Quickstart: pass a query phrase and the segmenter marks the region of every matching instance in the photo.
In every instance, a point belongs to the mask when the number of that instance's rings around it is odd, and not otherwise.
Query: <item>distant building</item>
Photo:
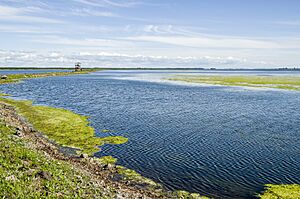
[[[82,63],[79,62],[75,63],[75,71],[82,71],[81,64]]]
[[[7,79],[9,77],[5,75],[0,75],[0,79]]]

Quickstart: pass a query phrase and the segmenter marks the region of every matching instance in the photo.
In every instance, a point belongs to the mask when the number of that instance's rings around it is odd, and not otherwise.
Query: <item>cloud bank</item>
[[[204,68],[216,67],[221,68],[238,68],[242,65],[253,66],[264,66],[268,63],[260,62],[249,62],[244,59],[240,59],[232,57],[212,57],[208,56],[200,57],[177,57],[155,56],[131,55],[114,53],[100,52],[79,52],[67,54],[61,52],[57,52],[38,53],[34,51],[14,51],[0,50],[0,67],[16,67],[20,66],[25,67],[73,67],[74,63],[78,61],[82,62],[84,67],[142,67],[152,67],[154,68],[167,67]]]

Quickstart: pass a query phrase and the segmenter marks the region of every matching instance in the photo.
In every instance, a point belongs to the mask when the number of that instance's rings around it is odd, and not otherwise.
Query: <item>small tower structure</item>
[[[80,71],[82,71],[81,64],[80,62],[76,62],[75,65],[75,72]]]

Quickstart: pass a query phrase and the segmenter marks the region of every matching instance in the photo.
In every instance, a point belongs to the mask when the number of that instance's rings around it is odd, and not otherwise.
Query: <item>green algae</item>
[[[296,184],[284,185],[279,185],[267,184],[266,187],[266,191],[258,196],[262,199],[276,199],[280,198],[289,199],[299,199],[300,197],[300,185]]]
[[[0,98],[0,101],[7,103],[15,107],[19,113],[23,116],[32,124],[34,128],[41,132],[45,135],[50,139],[61,145],[76,148],[83,153],[86,153],[90,155],[99,150],[97,147],[106,144],[122,144],[127,142],[129,140],[127,138],[120,136],[111,136],[100,138],[95,136],[95,130],[90,126],[87,117],[79,115],[67,110],[63,109],[44,106],[37,106],[33,105],[31,101],[20,101],[4,98]]]
[[[162,186],[157,183],[149,179],[144,177],[135,171],[119,165],[117,165],[116,168],[117,168],[117,172],[122,175],[123,175],[126,180],[132,180],[138,182],[145,183],[155,186]]]
[[[181,81],[193,83],[200,83],[217,85],[234,86],[243,86],[261,88],[270,88],[290,90],[300,91],[300,76],[259,76],[251,75],[247,76],[237,75],[205,75],[207,76],[201,75],[179,75],[168,79],[174,81]]]
[[[186,191],[178,190],[180,191],[176,191],[177,198],[184,199],[209,199],[209,198],[204,196],[200,196],[200,194],[194,193],[190,193]]]
[[[102,157],[95,159],[102,164],[106,165],[111,164],[115,164],[117,162],[117,158],[115,158],[111,156],[102,156]]]

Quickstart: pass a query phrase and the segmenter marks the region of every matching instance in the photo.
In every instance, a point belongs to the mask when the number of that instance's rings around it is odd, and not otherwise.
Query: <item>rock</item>
[[[88,158],[88,155],[86,154],[82,154],[81,153],[80,158]]]
[[[136,188],[141,189],[147,189],[148,186],[149,188],[149,184],[145,183],[139,183],[135,185]]]
[[[124,175],[120,174],[117,174],[113,175],[111,179],[113,180],[111,181],[118,181],[116,182],[121,181],[122,181],[124,177]]]
[[[116,167],[115,166],[114,164],[105,164],[105,166],[104,164],[102,168],[106,170],[111,170]]]
[[[35,170],[34,169],[30,169],[25,173],[29,176],[33,176],[35,172]]]
[[[7,79],[8,77],[9,76],[3,75],[1,75],[0,79]]]
[[[37,177],[38,176],[46,180],[51,180],[52,178],[51,174],[49,172],[45,171],[40,171],[42,172],[37,173]]]
[[[16,135],[19,137],[23,137],[24,135],[24,133],[22,131],[18,130],[17,130],[15,134]]]
[[[18,180],[17,179],[14,175],[12,175],[5,178],[6,181],[10,181],[14,182]]]

